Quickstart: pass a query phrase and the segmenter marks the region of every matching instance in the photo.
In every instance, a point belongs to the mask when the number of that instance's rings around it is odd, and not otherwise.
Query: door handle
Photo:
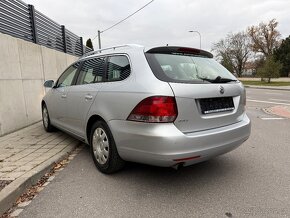
[[[85,95],[85,99],[88,100],[92,100],[93,98],[93,96],[89,94],[87,95]]]
[[[62,94],[61,97],[62,98],[66,98],[68,96],[66,94]]]

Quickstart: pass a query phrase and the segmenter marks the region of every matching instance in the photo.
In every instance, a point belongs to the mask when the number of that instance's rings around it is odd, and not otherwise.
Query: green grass
[[[250,85],[265,86],[290,86],[290,82],[270,82],[270,83],[263,81],[248,81],[244,80],[246,81],[240,81],[245,85]]]

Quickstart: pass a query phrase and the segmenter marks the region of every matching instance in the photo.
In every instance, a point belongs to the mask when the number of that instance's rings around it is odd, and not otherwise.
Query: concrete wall
[[[77,57],[57,51],[52,49],[19,39],[13,37],[5,34],[0,33],[0,136],[11,132],[29,125],[38,121],[41,119],[41,114],[40,103],[45,91],[43,84],[45,80],[51,79],[56,80],[60,74],[64,71],[67,66],[79,58]]]

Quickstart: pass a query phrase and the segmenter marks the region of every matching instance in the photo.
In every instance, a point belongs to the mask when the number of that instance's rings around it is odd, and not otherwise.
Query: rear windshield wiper
[[[204,81],[206,81],[212,83],[225,83],[234,81],[238,81],[236,80],[227,78],[223,78],[219,76],[218,75],[215,79],[211,79],[200,77],[198,78]]]

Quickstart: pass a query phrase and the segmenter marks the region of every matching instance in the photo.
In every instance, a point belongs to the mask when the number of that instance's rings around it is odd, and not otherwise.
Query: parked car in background
[[[233,150],[247,140],[250,134],[250,121],[245,111],[246,99],[245,90],[242,84],[228,71],[214,60],[211,53],[193,48],[170,46],[155,47],[146,49],[142,46],[134,45],[125,45],[100,50],[89,53],[68,67],[56,82],[46,81],[44,85],[51,88],[44,97],[42,103],[42,111],[44,128],[48,131],[52,131],[55,127],[72,135],[90,145],[90,150],[96,167],[103,173],[112,173],[120,169],[124,166],[125,161],[130,161],[165,167],[187,166],[206,160]]]

